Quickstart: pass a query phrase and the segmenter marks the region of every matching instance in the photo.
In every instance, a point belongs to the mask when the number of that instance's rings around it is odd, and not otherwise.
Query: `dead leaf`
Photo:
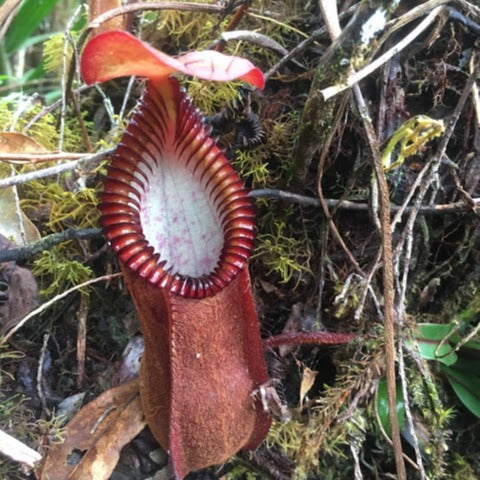
[[[138,380],[136,379],[117,387],[110,389],[82,408],[66,426],[64,443],[52,446],[42,470],[41,480],[107,480],[110,476],[118,461],[121,449],[137,435],[146,425],[142,408],[140,401]]]
[[[309,367],[304,366],[301,383],[300,390],[300,407],[302,407],[304,399],[312,387],[315,381],[318,371],[311,370]]]
[[[0,132],[0,152],[4,154],[12,153],[16,154],[21,153],[26,154],[49,153],[51,152],[39,143],[33,138],[21,133],[15,132]],[[26,161],[13,161],[10,163],[30,163]]]
[[[16,266],[10,276],[8,287],[8,300],[4,303],[0,305],[0,331],[4,333],[13,327],[26,315],[38,306],[38,289],[36,281],[33,275],[28,269]]]
[[[7,188],[0,190],[0,212],[2,212],[0,219],[0,232],[7,237],[13,240],[18,245],[24,245],[25,243],[21,234],[21,225],[15,207],[15,198],[13,188]],[[21,210],[21,215],[26,243],[32,243],[39,240],[41,238],[40,234],[35,226]]]
[[[21,234],[22,229],[21,222],[25,233],[25,239],[26,243],[34,242],[40,239],[41,237],[37,229],[22,211],[20,220],[15,207],[15,199],[13,187],[0,190],[0,210],[2,213],[0,220],[0,232],[4,235],[11,239],[18,245],[22,245],[25,243]],[[0,153],[9,154],[16,154],[20,153],[24,154],[45,153],[49,153],[49,151],[34,139],[21,133],[13,132],[0,132]],[[24,161],[19,163],[25,163]]]
[[[0,333],[4,333],[15,325],[26,315],[38,306],[38,287],[35,279],[32,273],[28,270],[18,266],[13,262],[0,263]],[[6,250],[16,246],[0,233],[0,250]]]

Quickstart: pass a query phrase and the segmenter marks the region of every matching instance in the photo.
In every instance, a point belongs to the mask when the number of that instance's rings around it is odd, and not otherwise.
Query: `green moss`
[[[0,101],[0,130],[5,131],[9,131],[22,132],[26,126],[42,108],[40,104],[34,104],[22,112],[20,116],[17,116],[17,110],[19,107],[19,99],[5,100]],[[53,114],[47,113],[35,122],[26,133],[46,148],[52,150],[56,149],[58,145],[58,133],[56,129],[56,119]]]
[[[50,36],[50,38],[43,43],[43,58],[45,71],[57,73],[58,75],[62,74],[65,36],[64,33],[57,33]],[[68,59],[73,54],[73,49],[69,43],[67,50]]]
[[[305,274],[313,274],[310,267],[311,253],[307,241],[296,238],[291,230],[287,225],[286,221],[278,219],[274,220],[273,227],[270,231],[272,233],[262,233],[258,235],[258,242],[254,256],[260,257],[267,270],[266,276],[274,273],[279,276],[282,283],[286,283],[294,279],[297,287]]]
[[[240,94],[238,88],[242,83],[237,81],[233,82],[218,82],[208,81],[197,79],[187,78],[181,82],[185,85],[194,105],[199,108],[201,112],[210,115],[217,113],[222,108],[230,104],[235,100],[240,98]]]
[[[475,472],[473,468],[466,459],[465,459],[459,454],[455,452],[454,459],[452,466],[452,469],[454,472],[450,478],[453,480],[479,480],[479,474]]]
[[[266,160],[268,154],[268,150],[262,146],[253,149],[245,150],[236,150],[235,160],[233,162],[243,179],[247,179],[251,181],[252,188],[264,188],[268,185],[271,178],[268,164]]]
[[[253,470],[249,467],[243,464],[239,464],[234,467],[226,476],[227,480],[260,480],[266,477],[257,472],[251,471]]]
[[[267,142],[265,147],[269,154],[270,161],[272,171],[271,177],[282,186],[290,184],[294,176],[294,162],[292,156],[297,131],[300,119],[298,111],[293,110],[273,119],[266,119],[263,126],[265,130]]]
[[[49,296],[60,293],[74,286],[82,283],[90,279],[93,273],[90,267],[79,261],[68,257],[76,256],[75,248],[68,248],[67,243],[59,247],[55,247],[51,250],[44,251],[34,262],[32,271],[41,284],[40,295]]]
[[[206,46],[205,42],[210,42],[214,39],[213,30],[218,22],[216,17],[210,14],[195,12],[190,12],[175,10],[164,10],[159,13],[154,23],[156,27],[158,34],[168,41],[170,48],[176,44],[178,48],[185,50],[192,49],[200,50]],[[208,3],[208,0],[201,0],[201,3]]]
[[[91,188],[80,188],[74,191],[67,190],[62,182],[52,182],[48,180],[30,182],[24,190],[24,197],[21,203],[22,207],[31,218],[37,217],[41,214],[41,219],[45,221],[45,224],[50,231],[57,232],[62,231],[69,227],[84,228],[93,227],[97,226],[99,214],[97,207],[97,193],[95,189]]]
[[[30,182],[24,191],[24,198],[22,202],[22,207],[32,219],[36,217],[50,232],[59,232],[71,227],[81,228],[97,227],[99,213],[97,207],[97,195],[95,189],[89,188],[82,188],[75,191],[68,190],[62,182],[58,183],[47,180]],[[93,275],[92,271],[81,259],[84,255],[81,246],[78,242],[66,242],[44,252],[34,261],[32,270],[40,284],[40,294],[47,296],[57,294],[73,286],[86,281]]]

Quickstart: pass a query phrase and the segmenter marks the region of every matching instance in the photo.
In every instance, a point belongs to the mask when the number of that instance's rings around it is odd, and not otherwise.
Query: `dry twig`
[[[383,267],[384,315],[387,393],[389,409],[389,418],[391,426],[392,439],[398,478],[402,480],[407,480],[402,448],[397,414],[395,360],[395,347],[394,276],[392,242],[392,232],[390,222],[390,204],[388,183],[382,166],[380,149],[368,110],[361,91],[358,85],[354,85],[354,94],[370,147],[372,153],[374,169],[378,185],[380,209],[379,213],[381,229],[382,259]]]
[[[86,162],[96,162],[103,159],[114,151],[114,149],[110,149],[94,154],[69,154],[65,153],[55,154],[46,154],[42,161],[71,158],[72,156],[81,155],[78,160],[31,172],[0,179],[0,189],[14,185],[18,185],[49,176],[56,175],[68,171],[74,170]],[[40,155],[34,155],[33,158],[37,159],[41,158]],[[28,157],[25,155],[20,156],[24,160]],[[12,158],[12,154],[8,154],[8,158]]]
[[[358,71],[350,73],[345,82],[325,88],[320,93],[325,101],[356,84],[361,80],[366,77],[401,51],[407,46],[416,38],[432,23],[442,10],[442,7],[437,7],[431,11],[424,20],[399,42],[393,47],[382,55]]]
[[[23,443],[6,433],[0,430],[0,452],[14,460],[23,464],[30,468],[34,468],[36,464],[40,462],[42,458],[40,454]]]

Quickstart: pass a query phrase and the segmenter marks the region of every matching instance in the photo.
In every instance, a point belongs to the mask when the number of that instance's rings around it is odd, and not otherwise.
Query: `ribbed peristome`
[[[254,232],[253,207],[238,175],[210,136],[210,130],[175,78],[166,78],[159,81],[150,81],[145,94],[137,110],[112,158],[105,181],[100,207],[104,231],[118,257],[127,269],[135,272],[152,284],[187,298],[202,298],[212,295],[227,285],[245,267],[253,245]]]

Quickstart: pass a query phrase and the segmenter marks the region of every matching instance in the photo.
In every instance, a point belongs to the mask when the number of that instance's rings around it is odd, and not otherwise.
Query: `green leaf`
[[[480,418],[480,377],[475,374],[466,372],[462,369],[454,367],[449,367],[442,365],[442,369],[447,376],[447,378],[458,397],[468,410],[476,416]]]
[[[432,360],[436,360],[446,365],[452,365],[458,360],[458,356],[454,351],[454,346],[447,341],[442,341],[449,335],[453,328],[453,325],[423,323],[418,325],[418,332],[415,336],[421,356],[426,359]]]
[[[476,341],[469,341],[464,344],[462,348],[465,347],[465,348],[469,348],[477,350],[480,350],[480,342],[475,340]]]
[[[464,356],[460,356],[458,361],[453,368],[460,371],[464,373],[470,373],[479,376],[480,374],[480,359],[472,359]]]
[[[5,49],[7,54],[11,55],[24,46],[25,43],[45,18],[51,11],[58,0],[24,0],[14,18],[7,32],[5,39]]]
[[[22,48],[28,48],[39,43],[43,42],[47,40],[53,35],[57,32],[47,32],[49,33],[45,33],[37,35],[31,36],[25,40],[22,44]]]
[[[377,402],[376,406],[379,420],[383,428],[388,435],[391,436],[391,426],[389,418],[389,413],[387,391],[386,378],[381,378],[377,388]],[[402,390],[400,385],[397,385],[396,392],[397,406],[397,416],[400,430],[402,429],[405,419],[405,405]]]

